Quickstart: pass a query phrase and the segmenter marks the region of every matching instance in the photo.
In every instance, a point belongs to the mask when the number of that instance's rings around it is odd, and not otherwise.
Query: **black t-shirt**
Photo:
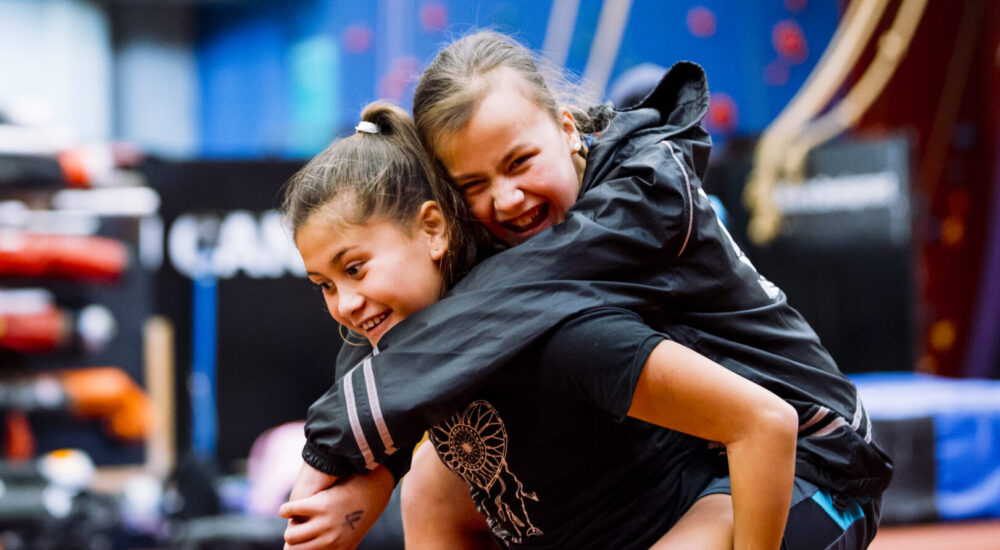
[[[604,307],[566,321],[509,367],[495,374],[469,404],[430,430],[430,438],[443,462],[469,483],[475,503],[488,520],[495,537],[514,548],[648,548],[680,518],[713,476],[720,474],[718,457],[705,441],[626,416],[639,375],[651,351],[666,336],[650,329],[636,313]]]

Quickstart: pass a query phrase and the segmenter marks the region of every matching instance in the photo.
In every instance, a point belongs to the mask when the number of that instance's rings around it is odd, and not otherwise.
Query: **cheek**
[[[544,197],[554,209],[552,213],[556,215],[560,220],[564,218],[566,213],[575,203],[578,192],[578,185],[574,171],[570,172],[552,170],[547,176],[546,184],[543,191]]]
[[[397,273],[405,273],[409,275],[403,280],[385,281],[383,287],[387,296],[392,296],[393,307],[406,316],[413,314],[438,300],[443,281],[440,271],[435,262],[429,260],[428,252],[421,245],[414,245],[408,252],[406,261],[400,262],[396,267]]]
[[[396,297],[389,305],[403,318],[410,316],[414,314],[437,301],[438,288],[429,284],[425,278],[419,281],[413,280],[405,286],[396,288]]]
[[[329,295],[324,293],[323,298],[328,312],[331,316],[335,320],[339,323],[343,324],[339,316],[337,296],[333,295]]]
[[[560,211],[560,217],[563,218],[571,207],[575,204],[579,190],[575,185],[571,187],[564,188],[561,197],[561,202],[559,203]]]
[[[480,223],[488,225],[492,222],[493,211],[492,204],[492,196],[488,193],[481,193],[474,197],[465,199],[472,213]]]

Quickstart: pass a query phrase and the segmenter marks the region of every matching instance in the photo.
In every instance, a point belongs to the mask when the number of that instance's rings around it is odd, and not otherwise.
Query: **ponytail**
[[[469,222],[471,217],[463,200],[455,189],[443,179],[442,173],[423,148],[412,119],[403,109],[388,102],[376,101],[366,106],[361,113],[361,120],[354,135],[335,141],[292,177],[286,185],[282,210],[295,235],[313,214],[329,205],[334,205],[333,214],[348,223],[359,224],[377,216],[384,218],[409,232],[424,201],[433,200],[438,204],[446,220],[449,248],[440,265],[449,287],[474,265],[477,251],[485,240],[485,233]]]

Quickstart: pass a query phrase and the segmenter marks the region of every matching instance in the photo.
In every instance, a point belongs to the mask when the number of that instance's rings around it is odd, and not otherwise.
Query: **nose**
[[[499,178],[494,182],[493,189],[493,198],[494,208],[498,214],[507,215],[519,213],[518,208],[524,201],[524,193],[512,179],[506,178]]]
[[[342,319],[348,321],[352,321],[356,313],[361,310],[364,303],[364,296],[359,292],[345,285],[339,289],[335,298],[336,302],[336,310]]]

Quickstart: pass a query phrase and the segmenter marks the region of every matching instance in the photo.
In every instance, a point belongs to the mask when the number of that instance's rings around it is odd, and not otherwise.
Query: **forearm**
[[[314,550],[318,548],[333,550],[356,548],[362,539],[383,511],[392,494],[394,483],[391,473],[385,467],[379,467],[365,476],[353,476],[337,481],[333,486],[311,495],[298,498],[293,489],[293,500],[283,505],[278,513],[289,520],[285,532],[286,550]]]
[[[343,521],[341,525],[353,532],[353,536],[359,541],[371,528],[384,511],[391,497],[395,484],[392,474],[384,467],[378,467],[369,474],[344,480],[340,484],[348,496],[347,501],[341,505],[342,513],[340,517]]]
[[[334,485],[338,478],[334,476],[326,474],[312,467],[308,464],[303,464],[291,491],[289,496],[289,500],[295,500],[313,495]]]
[[[790,430],[787,418],[775,418],[765,422],[761,429],[727,445],[727,452],[730,474],[734,515],[734,550],[763,549],[778,549],[781,544],[791,500],[795,461],[795,430]]]
[[[718,441],[726,446],[730,470],[734,516],[734,543],[737,550],[779,548],[791,498],[798,423],[797,414],[791,406],[767,390],[731,372],[694,351],[666,339],[652,351],[638,379],[629,415],[711,441]]]

